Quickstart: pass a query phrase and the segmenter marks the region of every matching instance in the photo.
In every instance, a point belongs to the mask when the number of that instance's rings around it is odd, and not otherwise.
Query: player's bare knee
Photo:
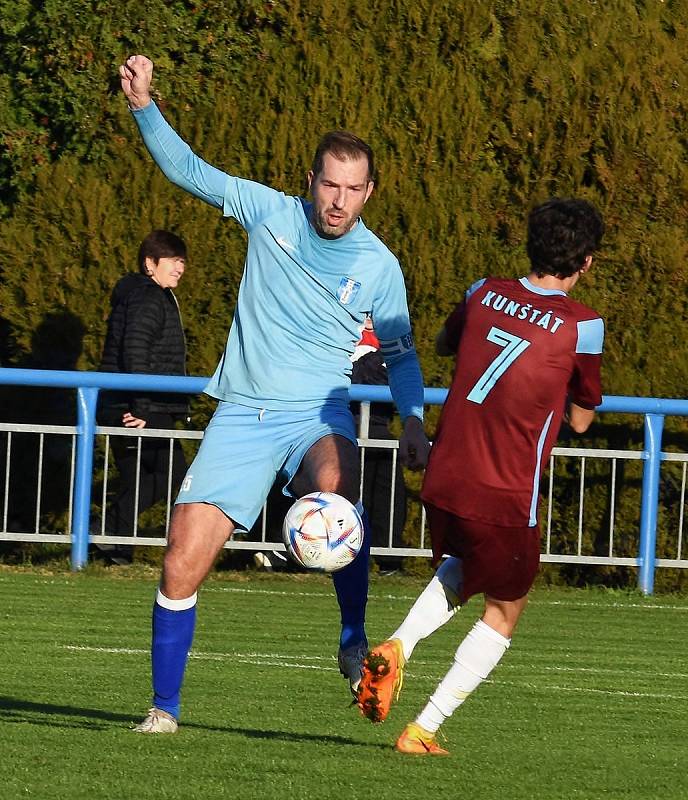
[[[329,464],[321,469],[318,481],[329,486],[322,491],[331,491],[344,497],[354,504],[358,502],[360,498],[359,462],[347,448],[340,452],[341,459],[336,464]]]
[[[344,497],[353,504],[356,504],[360,498],[360,484],[350,475],[344,474],[337,470],[324,470],[316,477],[317,491],[321,491],[332,492]]]
[[[199,588],[202,578],[197,578],[193,571],[189,571],[190,559],[180,547],[168,548],[165,555],[160,585],[161,592],[171,600],[183,599],[190,596]]]
[[[316,491],[332,492],[341,495],[354,504],[360,499],[360,479],[358,455],[353,443],[341,436],[331,435],[322,438],[309,449],[296,476],[292,482],[292,488],[299,496]]]

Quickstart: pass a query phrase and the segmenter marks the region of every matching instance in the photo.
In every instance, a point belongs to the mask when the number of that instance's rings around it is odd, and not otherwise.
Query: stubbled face
[[[176,288],[185,270],[186,263],[184,257],[161,257],[156,264],[154,258],[146,257],[146,266],[147,274],[159,285],[164,289],[169,288],[173,289]]]
[[[329,152],[324,154],[322,171],[317,176],[309,170],[308,183],[313,199],[313,213],[312,222],[318,234],[325,238],[337,238],[347,233],[355,224],[363,208],[373,189],[373,182],[368,179],[368,162],[365,155],[355,159],[339,160]]]

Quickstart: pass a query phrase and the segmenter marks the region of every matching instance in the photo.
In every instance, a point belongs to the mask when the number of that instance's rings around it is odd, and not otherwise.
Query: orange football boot
[[[392,702],[398,699],[403,683],[403,672],[405,661],[401,640],[392,639],[386,641],[369,651],[363,663],[363,672],[357,693],[357,699],[356,703],[364,716],[374,723],[383,722],[389,713]]]
[[[427,731],[415,722],[408,724],[396,742],[395,749],[399,752],[404,754],[419,755],[450,755],[448,751],[439,746],[433,734]]]

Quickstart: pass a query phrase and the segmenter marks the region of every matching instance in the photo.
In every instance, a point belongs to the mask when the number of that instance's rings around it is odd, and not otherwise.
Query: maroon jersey
[[[463,518],[503,526],[532,526],[536,524],[539,482],[559,430],[567,396],[577,405],[591,410],[601,402],[600,365],[604,334],[603,320],[591,309],[570,299],[563,291],[541,289],[526,279],[485,279],[474,284],[446,322],[447,340],[457,351],[455,374],[441,417],[423,484],[422,500]]]

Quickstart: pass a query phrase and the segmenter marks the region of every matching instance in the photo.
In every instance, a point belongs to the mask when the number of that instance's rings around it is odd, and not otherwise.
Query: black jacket
[[[376,350],[364,354],[353,363],[351,378],[351,384],[382,385],[388,385],[387,371],[381,351]],[[393,417],[393,408],[390,404],[382,403],[371,403],[369,425],[371,438],[391,438],[388,426]],[[361,404],[352,402],[350,406],[357,423]]]
[[[142,274],[130,273],[118,281],[111,295],[111,309],[100,369],[104,372],[185,375],[186,345],[178,303],[171,289],[162,289],[154,280]],[[155,393],[101,392],[100,410],[129,410],[134,416],[144,419],[149,412],[185,415],[189,409],[186,395]]]

